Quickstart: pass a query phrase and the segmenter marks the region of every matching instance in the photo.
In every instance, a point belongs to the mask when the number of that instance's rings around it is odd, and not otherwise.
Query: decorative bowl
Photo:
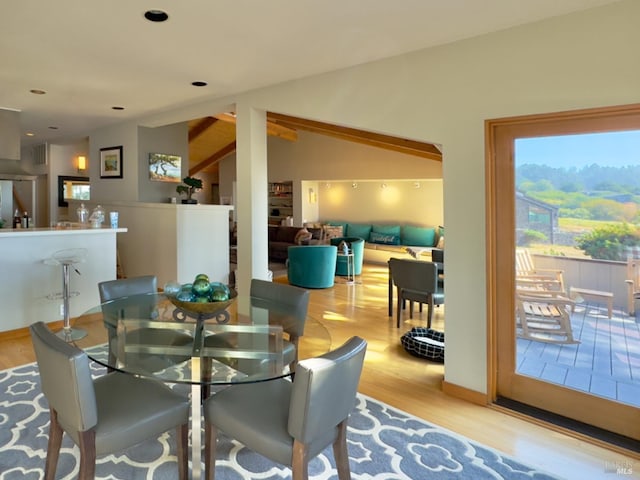
[[[225,301],[211,302],[192,302],[182,301],[173,296],[167,296],[173,305],[185,311],[196,314],[212,314],[219,311],[226,310],[231,304],[235,302],[237,296],[237,292],[231,289],[229,299]]]

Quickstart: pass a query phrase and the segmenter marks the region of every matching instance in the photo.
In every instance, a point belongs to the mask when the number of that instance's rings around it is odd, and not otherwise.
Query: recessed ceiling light
[[[149,10],[144,13],[144,17],[148,20],[152,22],[163,22],[167,20],[168,20],[168,14],[165,12],[161,10]]]
[[[32,132],[28,132],[24,135],[31,137],[35,136],[36,135]]]
[[[46,91],[39,89],[31,89],[30,92],[31,93],[38,95],[42,95],[46,94]]]
[[[110,107],[114,110],[124,110],[125,108],[126,107],[116,106],[115,106]]]
[[[198,87],[202,87],[207,86],[207,83],[202,81],[195,81],[191,83],[194,86]]]

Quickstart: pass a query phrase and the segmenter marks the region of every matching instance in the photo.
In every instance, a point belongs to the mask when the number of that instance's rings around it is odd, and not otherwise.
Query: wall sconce
[[[421,186],[420,182],[416,182],[418,181],[414,182],[413,186],[415,189],[419,189]]]
[[[78,173],[84,173],[87,167],[86,156],[80,154],[77,158],[77,169]]]
[[[381,186],[382,189],[386,189],[387,188],[387,184],[386,183],[382,183]]]
[[[357,182],[353,182],[352,184],[352,188],[358,188],[358,184]]]
[[[317,203],[317,195],[313,188],[309,188],[308,192],[309,202],[310,204],[314,204]]]

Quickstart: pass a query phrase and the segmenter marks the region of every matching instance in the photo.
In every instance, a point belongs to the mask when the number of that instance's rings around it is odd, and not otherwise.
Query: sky
[[[516,139],[516,165],[531,164],[538,164],[562,167],[581,167],[595,163],[601,165],[616,166],[640,165],[640,130],[600,133]]]

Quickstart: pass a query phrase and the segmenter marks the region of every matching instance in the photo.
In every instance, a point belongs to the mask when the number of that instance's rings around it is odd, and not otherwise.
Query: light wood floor
[[[331,289],[312,290],[309,314],[323,323],[330,333],[333,348],[353,335],[359,335],[369,342],[360,388],[360,392],[445,428],[511,455],[563,478],[581,480],[587,479],[616,478],[615,468],[631,469],[631,474],[621,478],[640,478],[640,455],[601,447],[541,426],[498,409],[475,405],[443,394],[440,386],[444,376],[444,367],[409,355],[401,347],[399,337],[413,326],[425,325],[425,319],[416,311],[414,319],[405,321],[399,330],[395,326],[395,320],[387,316],[387,266],[366,265],[355,286],[338,283]],[[6,334],[0,337],[0,369],[35,361],[28,336],[13,338]],[[444,326],[444,306],[436,309],[433,328],[440,329]],[[304,348],[300,355],[305,356]]]

